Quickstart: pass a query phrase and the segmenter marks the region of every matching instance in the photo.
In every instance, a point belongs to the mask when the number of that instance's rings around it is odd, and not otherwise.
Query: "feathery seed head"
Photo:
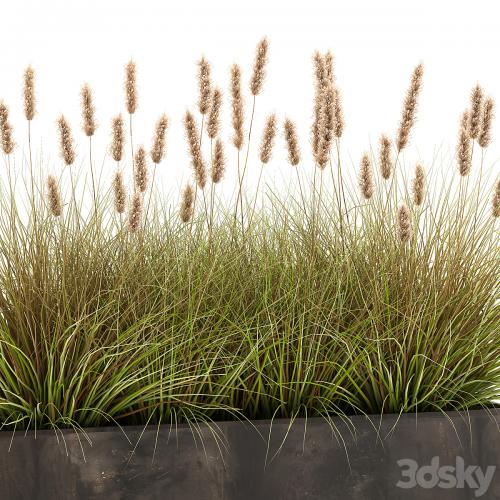
[[[185,131],[190,153],[192,165],[196,182],[202,190],[205,186],[207,177],[205,164],[203,160],[199,140],[199,134],[197,125],[194,116],[188,111],[186,111],[184,121]]]
[[[267,164],[270,160],[272,155],[272,151],[277,130],[277,121],[275,113],[269,115],[266,121],[260,147],[260,159],[263,164]]]
[[[328,83],[334,84],[335,82],[334,67],[334,58],[332,53],[329,49],[325,54],[323,58],[324,64],[324,77]]]
[[[212,182],[216,183],[220,182],[223,177],[225,169],[225,161],[224,146],[221,139],[217,138],[215,143],[214,150],[212,167],[211,174]]]
[[[164,114],[159,117],[156,123],[154,135],[153,139],[153,143],[150,155],[152,160],[155,164],[159,164],[163,159],[165,154],[166,136],[166,132],[168,125],[168,117]]]
[[[335,100],[334,108],[335,112],[335,127],[334,131],[336,139],[342,136],[345,125],[341,97],[339,88],[334,86]]]
[[[117,170],[114,175],[113,180],[114,204],[117,213],[121,214],[125,212],[126,198],[126,191],[123,178],[123,173],[119,170]]]
[[[211,70],[209,62],[203,56],[198,63],[198,75],[199,95],[199,99],[198,104],[199,110],[202,115],[206,114],[209,109],[210,105],[210,100],[212,91],[211,86],[210,74]]]
[[[463,177],[469,174],[472,164],[471,139],[470,141],[469,125],[468,120],[469,112],[465,110],[460,121],[459,134],[457,148],[457,158],[460,175]]]
[[[485,101],[483,109],[481,124],[481,129],[477,140],[480,147],[485,148],[490,144],[491,140],[491,131],[492,123],[494,115],[494,102],[492,98],[488,97]]]
[[[393,168],[393,162],[391,154],[391,144],[390,140],[386,135],[382,135],[380,139],[380,144],[379,159],[380,169],[382,177],[386,180],[390,178]]]
[[[244,140],[243,121],[244,123],[244,107],[241,89],[241,68],[235,64],[231,68],[231,82],[230,86],[231,94],[232,118],[233,134],[232,141],[237,150],[241,150]]]
[[[398,209],[397,215],[398,229],[398,235],[401,242],[405,243],[411,240],[413,232],[412,223],[411,213],[409,209],[405,204],[401,204]]]
[[[53,216],[58,217],[62,214],[62,202],[57,180],[53,175],[49,175],[47,181],[47,194],[49,209]]]
[[[62,114],[57,121],[59,131],[60,147],[60,155],[64,162],[67,166],[72,165],[74,161],[76,156],[74,148],[74,143],[70,125]]]
[[[322,90],[322,102],[319,126],[319,142],[316,160],[319,168],[324,169],[330,158],[330,153],[336,126],[335,111],[335,90],[332,84],[329,81]]]
[[[140,145],[137,150],[135,156],[135,183],[138,190],[142,193],[146,191],[148,182],[148,177],[147,158],[146,151],[144,146]]]
[[[359,186],[361,190],[363,196],[366,200],[370,199],[373,195],[374,191],[374,187],[373,174],[371,163],[369,157],[366,152],[362,157],[360,167],[359,182]]]
[[[496,183],[495,190],[493,195],[492,204],[492,213],[495,218],[496,218],[500,217],[500,181],[499,179]]]
[[[14,149],[15,145],[13,140],[12,135],[13,130],[9,120],[9,110],[3,101],[0,101],[0,127],[1,143],[2,149],[6,155],[11,154]]]
[[[469,117],[469,130],[470,138],[477,139],[479,135],[481,128],[481,119],[483,103],[483,90],[478,83],[473,89],[471,93],[470,101],[471,103]]]
[[[96,128],[95,115],[95,107],[93,103],[93,96],[92,91],[89,85],[85,83],[81,90],[81,99],[82,121],[82,126],[83,130],[88,137],[93,136],[95,132]]]
[[[123,156],[125,140],[124,125],[123,119],[121,114],[119,114],[112,119],[112,142],[110,147],[110,151],[112,156],[115,161],[120,162]]]
[[[250,82],[250,88],[252,95],[256,95],[260,93],[262,89],[263,84],[265,77],[265,67],[267,63],[268,59],[267,55],[269,46],[267,38],[263,38],[257,45],[256,54],[253,70],[253,73]]]
[[[413,198],[414,204],[418,206],[422,204],[424,198],[425,192],[425,172],[423,167],[421,164],[417,164],[415,168],[415,176],[412,183],[412,188]]]
[[[142,197],[140,193],[137,192],[133,194],[130,206],[129,208],[128,219],[129,230],[133,233],[136,233],[140,228],[142,219],[143,205]]]
[[[24,86],[23,90],[24,104],[24,113],[27,120],[30,121],[33,119],[36,113],[36,100],[34,90],[34,79],[35,81],[34,69],[29,65],[24,72]]]
[[[210,109],[208,117],[207,128],[207,134],[210,139],[214,139],[217,135],[219,131],[220,125],[220,111],[222,103],[222,92],[219,88],[215,88],[212,94],[212,97]]]
[[[287,145],[288,155],[288,160],[292,166],[297,166],[300,161],[300,152],[296,127],[295,123],[290,119],[286,118],[284,122],[284,137]]]
[[[134,61],[130,60],[127,64],[125,68],[125,81],[124,85],[125,95],[126,108],[128,113],[131,114],[135,113],[138,105],[138,95],[136,77],[136,65]]]
[[[423,73],[423,64],[418,64],[413,72],[409,88],[406,95],[403,106],[402,115],[398,131],[396,143],[398,152],[405,148],[407,146],[409,139],[411,130],[415,122],[418,98],[421,90]]]
[[[319,146],[321,139],[320,132],[322,117],[323,101],[324,93],[323,95],[326,79],[325,60],[317,50],[313,56],[313,61],[315,81],[315,91],[313,113],[313,121],[311,129],[311,139],[313,156],[317,164],[318,161],[318,156]]]
[[[194,191],[191,185],[188,184],[183,191],[180,209],[180,217],[182,222],[186,223],[190,221],[193,215],[194,211]]]

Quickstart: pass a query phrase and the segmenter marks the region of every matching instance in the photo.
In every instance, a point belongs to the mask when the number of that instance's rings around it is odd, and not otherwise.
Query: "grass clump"
[[[130,156],[125,151],[125,125],[120,113],[112,120],[110,159],[116,168],[109,187],[96,184],[91,160],[81,167],[92,172],[92,195],[89,208],[76,194],[81,182],[69,123],[61,116],[59,123],[63,169],[70,169],[70,196],[62,188],[65,175],[48,174],[30,159],[17,165],[7,107],[3,104],[0,121],[7,178],[2,178],[0,206],[0,422],[2,427],[78,427],[103,425],[112,421],[124,424],[244,418],[266,418],[363,413],[431,411],[489,406],[500,397],[500,305],[498,227],[500,187],[483,168],[485,147],[490,143],[493,101],[475,89],[467,116],[461,121],[457,157],[446,164],[425,168],[419,163],[412,166],[413,178],[408,180],[400,151],[408,145],[422,82],[423,66],[415,68],[395,141],[382,134],[379,153],[363,153],[358,180],[342,174],[343,159],[339,145],[345,126],[331,53],[314,55],[316,82],[312,136],[312,169],[306,166],[295,122],[287,117],[279,127],[277,115],[269,113],[259,150],[262,164],[255,194],[247,192],[245,182],[252,127],[253,110],[246,135],[244,103],[239,65],[231,67],[232,141],[237,151],[237,165],[228,163],[220,133],[219,112],[223,96],[219,88],[212,89],[209,63],[203,58],[199,64],[201,128],[194,113],[186,111],[184,123],[195,181],[184,186],[180,203],[166,199],[149,178],[149,158],[156,165],[164,159],[168,118],[162,114],[156,125],[151,153],[132,142],[132,116],[137,110],[136,65],[131,60],[126,67],[125,94],[129,118]],[[262,182],[281,128],[282,152],[289,157],[290,187],[283,193]],[[270,44],[265,39],[259,43],[249,88],[255,110],[255,96],[262,92]],[[214,185],[224,182],[224,172],[231,167],[239,172],[234,198],[228,199]],[[34,72],[26,73],[26,118],[34,118]],[[85,128],[95,119],[89,87],[84,87],[85,109],[91,110]],[[29,175],[24,192],[17,181],[25,167]],[[473,155],[473,143],[482,148],[481,159]]]

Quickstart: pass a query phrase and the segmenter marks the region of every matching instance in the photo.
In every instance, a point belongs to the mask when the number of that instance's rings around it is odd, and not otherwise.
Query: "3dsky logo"
[[[446,489],[451,489],[453,488],[462,489],[467,487],[473,490],[475,497],[481,497],[487,492],[496,470],[496,466],[489,465],[484,472],[481,467],[476,465],[470,465],[466,466],[463,458],[457,455],[455,465],[444,465],[440,466],[440,460],[439,456],[432,457],[430,465],[426,465],[420,466],[414,459],[401,459],[397,461],[397,465],[401,468],[401,475],[403,479],[396,483],[397,488],[410,489],[418,486],[425,489],[439,488]]]

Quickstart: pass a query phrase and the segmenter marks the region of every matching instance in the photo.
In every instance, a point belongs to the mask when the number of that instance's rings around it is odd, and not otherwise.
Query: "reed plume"
[[[34,69],[29,65],[24,72],[24,86],[23,91],[24,109],[24,113],[27,120],[30,121],[33,119],[36,113],[36,99],[34,91],[34,82],[35,78]]]
[[[133,195],[129,209],[128,218],[129,229],[132,233],[136,233],[140,228],[142,220],[143,206],[142,196],[137,192],[133,194]]]
[[[121,161],[124,153],[125,137],[124,124],[123,119],[121,114],[119,114],[112,119],[112,141],[110,147],[110,151],[113,159],[118,162]]]
[[[323,98],[323,90],[325,78],[325,66],[323,58],[319,52],[320,51],[315,51],[313,58],[314,71],[315,77],[315,88],[314,107],[313,112],[314,116],[311,131],[311,137],[313,156],[316,162],[318,154],[320,139],[320,129],[322,116]]]
[[[191,185],[188,184],[183,191],[181,203],[180,208],[180,217],[182,222],[186,223],[190,221],[193,215],[194,211],[194,191]]]
[[[210,105],[211,92],[212,94],[211,85],[210,74],[211,70],[209,62],[203,57],[198,61],[198,76],[199,94],[198,107],[201,114],[204,115],[208,112]]]
[[[211,172],[212,183],[217,183],[221,181],[223,177],[225,170],[225,161],[224,146],[222,141],[219,137],[215,142],[212,167]]]
[[[327,82],[331,83],[332,85],[335,83],[334,66],[334,58],[332,53],[330,50],[325,53],[323,57],[324,65],[324,78],[325,78]]]
[[[152,147],[150,154],[153,163],[158,164],[161,162],[165,155],[166,136],[166,132],[168,125],[168,118],[166,114],[162,114],[156,123]]]
[[[319,142],[317,154],[317,163],[319,168],[324,169],[326,166],[330,158],[330,153],[336,126],[335,113],[335,90],[332,84],[329,81],[323,89],[322,96],[321,118],[319,125]]]
[[[231,94],[232,118],[233,134],[232,141],[237,150],[241,150],[244,140],[244,132],[243,128],[244,116],[244,106],[241,88],[241,70],[238,65],[234,64],[231,69],[231,81],[230,86]]]
[[[334,88],[335,102],[334,100],[335,120],[335,126],[334,131],[336,139],[342,136],[344,130],[345,124],[341,97],[339,88],[336,85]]]
[[[215,88],[212,94],[212,97],[210,109],[208,117],[207,128],[207,134],[210,139],[214,139],[218,134],[220,126],[220,111],[222,103],[222,92],[220,88]]]
[[[415,168],[415,176],[412,182],[412,191],[414,204],[418,206],[422,204],[424,198],[425,192],[425,172],[423,167],[421,164],[417,164]]]
[[[286,142],[288,153],[288,160],[292,166],[297,166],[300,161],[300,150],[298,141],[298,137],[295,124],[290,118],[286,118],[284,122],[284,137]]]
[[[500,181],[499,179],[496,183],[495,189],[492,200],[492,214],[495,218],[500,217]]]
[[[399,152],[407,146],[409,139],[411,130],[415,122],[418,97],[421,91],[423,72],[423,64],[418,64],[413,72],[409,88],[406,95],[403,106],[402,115],[397,135],[396,143],[398,152]]]
[[[363,196],[366,200],[370,199],[374,193],[374,189],[373,172],[370,160],[368,154],[365,153],[362,157],[360,165],[359,184],[360,189]]]
[[[95,107],[93,103],[93,96],[92,91],[89,85],[86,82],[81,89],[81,101],[82,123],[82,128],[85,134],[89,137],[93,136],[95,132],[96,128],[95,115]]]
[[[405,243],[409,241],[412,237],[413,231],[412,224],[411,213],[409,209],[405,204],[401,204],[398,209],[397,215],[398,229],[398,235],[401,242]]]
[[[381,176],[382,174],[383,179],[387,180],[390,178],[393,168],[393,162],[391,154],[391,144],[390,140],[386,135],[382,135],[380,139],[379,161]]]
[[[472,165],[471,150],[471,145],[469,127],[470,123],[469,118],[469,112],[465,111],[462,116],[460,122],[457,150],[457,158],[460,175],[463,177],[469,174]]]
[[[277,121],[275,113],[269,115],[266,121],[260,147],[260,159],[262,164],[267,164],[270,160],[272,155],[272,151],[277,130]]]
[[[121,214],[125,212],[126,204],[126,189],[124,184],[123,175],[121,171],[117,170],[114,175],[112,184],[113,188],[114,198],[114,203],[115,209],[117,213]]]
[[[69,124],[62,114],[57,121],[59,131],[60,145],[60,155],[66,165],[68,166],[72,165],[74,161],[76,156],[74,148],[74,143],[72,135],[71,128]]]
[[[252,95],[256,96],[261,92],[263,84],[265,77],[265,67],[267,63],[268,59],[268,52],[269,44],[267,38],[263,38],[257,45],[255,61],[254,63],[253,72],[250,82],[250,88]]]
[[[492,98],[488,97],[485,101],[483,111],[481,123],[481,127],[478,138],[478,143],[482,148],[486,148],[491,142],[491,131],[492,123],[494,115],[494,102]]]
[[[10,123],[9,118],[9,110],[3,101],[0,101],[0,131],[1,137],[2,149],[6,155],[11,154],[14,149],[15,145],[12,137],[13,129]]]
[[[186,136],[190,152],[195,179],[198,186],[202,189],[205,187],[207,178],[206,169],[202,156],[199,139],[199,133],[194,116],[188,111],[186,111],[184,121]]]
[[[144,146],[140,145],[137,150],[135,157],[135,163],[136,167],[135,176],[135,184],[137,189],[142,193],[146,191],[148,182],[148,177],[147,158],[146,151]]]
[[[471,139],[477,139],[480,133],[481,129],[481,119],[483,103],[483,90],[478,83],[473,89],[471,93],[470,101],[469,126],[469,133]]]
[[[125,100],[127,112],[132,115],[136,111],[138,104],[138,95],[136,77],[136,65],[134,61],[130,60],[127,64],[125,68],[125,81],[124,85],[125,95]]]
[[[53,216],[58,217],[62,214],[62,202],[57,180],[53,175],[49,175],[47,181],[47,194],[49,209]]]

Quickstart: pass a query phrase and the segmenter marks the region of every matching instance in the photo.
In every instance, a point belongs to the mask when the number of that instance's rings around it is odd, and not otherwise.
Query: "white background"
[[[35,67],[38,113],[33,123],[33,134],[37,145],[43,144],[44,156],[51,170],[60,169],[55,121],[62,111],[73,124],[78,147],[78,162],[86,162],[87,143],[80,128],[79,91],[82,83],[87,80],[94,89],[99,127],[95,137],[96,156],[103,159],[109,139],[109,122],[113,115],[123,110],[123,66],[131,56],[138,63],[139,108],[135,116],[135,138],[149,147],[155,119],[162,112],[169,114],[168,156],[160,168],[165,179],[174,187],[188,178],[190,170],[182,126],[182,115],[187,107],[194,110],[197,97],[196,62],[203,53],[213,64],[213,81],[228,94],[228,69],[234,61],[242,64],[248,106],[250,102],[248,85],[256,42],[265,34],[270,39],[270,61],[264,91],[257,101],[256,132],[258,139],[266,113],[276,111],[281,118],[286,114],[298,122],[304,155],[310,160],[308,137],[311,118],[312,78],[311,55],[315,49],[331,49],[335,55],[337,80],[343,94],[346,125],[343,148],[356,166],[363,150],[375,146],[382,131],[395,136],[402,102],[413,67],[421,60],[425,66],[424,85],[419,108],[418,120],[406,158],[408,162],[420,161],[430,165],[439,146],[453,155],[459,116],[467,104],[471,87],[479,81],[494,98],[500,99],[500,12],[495,1],[309,1],[286,1],[255,0],[243,2],[225,0],[216,2],[124,0],[100,1],[36,1],[2,0],[0,39],[0,97],[10,106],[19,158],[25,141],[26,123],[23,119],[21,95],[23,70],[29,63]],[[287,168],[282,140],[270,167],[273,176]],[[488,151],[489,164],[495,163],[500,151],[500,126],[494,125],[494,145]],[[229,139],[228,104],[225,100],[223,139]],[[234,149],[228,145],[229,165],[228,183],[234,172]],[[260,168],[252,163],[250,175],[254,176]]]

